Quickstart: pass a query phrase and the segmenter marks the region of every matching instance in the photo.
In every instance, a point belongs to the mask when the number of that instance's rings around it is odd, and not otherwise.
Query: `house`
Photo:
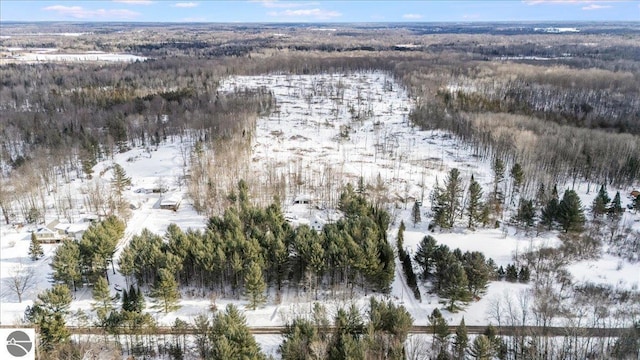
[[[83,234],[90,226],[98,221],[99,217],[95,215],[88,215],[80,221],[75,223],[62,222],[58,220],[55,220],[50,223],[43,229],[39,229],[41,236],[45,239],[50,238],[49,232],[45,230],[46,229],[55,234],[55,242],[59,242],[66,239],[73,239],[78,241],[82,239]],[[39,236],[37,231],[35,236]]]
[[[638,197],[639,195],[640,197],[640,191],[636,190],[634,190],[630,192],[630,195],[632,199],[634,199]]]
[[[163,209],[177,211],[180,205],[181,201],[180,197],[175,194],[172,194],[172,195],[164,197],[164,198],[160,200],[160,208]]]
[[[65,238],[57,231],[53,230],[48,227],[39,227],[34,233],[36,238],[40,243],[47,244],[59,243]]]

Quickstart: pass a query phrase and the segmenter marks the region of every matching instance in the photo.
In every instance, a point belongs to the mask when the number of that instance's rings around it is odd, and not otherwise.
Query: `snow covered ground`
[[[359,177],[372,186],[380,182],[381,188],[369,192],[394,205],[389,208],[394,221],[390,233],[393,242],[401,219],[407,225],[405,244],[411,254],[428,231],[426,219],[414,227],[410,219],[410,210],[414,200],[424,201],[423,212],[427,212],[429,194],[438,178],[441,185],[449,169],[457,166],[466,182],[472,174],[488,192],[492,172],[488,163],[480,161],[473,151],[450,134],[439,131],[420,131],[410,125],[408,115],[413,104],[401,86],[383,72],[312,75],[311,76],[271,75],[229,78],[221,84],[221,92],[237,88],[265,86],[273,91],[279,107],[268,116],[259,120],[254,138],[251,168],[256,177],[265,181],[269,171],[287,177],[295,173],[300,182],[288,184],[285,210],[301,222],[312,222],[315,218],[326,219],[329,213],[325,209],[338,201],[331,195],[347,183],[357,184]],[[135,208],[127,224],[125,238],[118,248],[115,258],[129,239],[145,227],[161,235],[171,222],[183,228],[204,228],[206,219],[195,212],[186,196],[186,187],[176,182],[184,170],[183,145],[177,137],[153,150],[135,149],[98,164],[94,169],[96,180],[108,188],[112,174],[109,168],[115,162],[121,165],[132,179],[132,187],[125,195]],[[3,286],[0,321],[3,325],[17,322],[39,292],[51,285],[48,279],[51,272],[49,263],[57,245],[45,245],[45,257],[32,263],[27,257],[31,228],[15,229],[2,224],[0,228],[0,275],[4,283],[19,264],[34,270],[37,281],[21,302]],[[500,265],[512,262],[514,255],[542,245],[554,246],[558,244],[557,234],[545,233],[538,237],[503,228],[472,231],[457,229],[450,233],[432,233],[437,242],[464,251],[480,251]],[[607,283],[636,289],[640,281],[640,264],[632,264],[606,254],[601,259],[573,264],[568,268],[575,280]],[[282,325],[297,315],[308,313],[316,300],[313,295],[291,290],[276,303],[274,293],[270,292],[266,306],[245,313],[250,326]],[[450,322],[456,324],[464,316],[467,325],[489,324],[488,310],[491,299],[527,289],[531,285],[492,281],[483,298],[457,314],[443,313]],[[427,317],[440,302],[422,286],[422,303],[414,299],[401,274],[401,266],[397,262],[395,279],[390,295],[376,295],[404,304],[418,326],[427,324]],[[176,317],[189,321],[198,314],[206,312],[210,304],[209,299],[184,293],[180,310],[167,315],[153,314],[161,324],[171,324]],[[363,309],[369,304],[364,293],[332,295],[320,291],[317,299],[328,307],[330,315],[337,308],[354,302]],[[93,182],[80,179],[61,185],[77,203],[70,216],[77,220],[84,213],[82,192]],[[157,187],[168,187],[172,196],[184,197],[177,212],[159,209],[161,195],[144,191]],[[76,292],[71,311],[80,309],[91,313],[91,291],[86,287]],[[317,203],[313,206],[292,205],[295,197],[306,193]],[[577,191],[583,198],[583,204],[590,204],[594,191],[587,195],[585,186],[578,186]],[[244,307],[244,300],[217,299],[218,309],[232,302]],[[113,284],[125,285],[120,273],[110,276]],[[273,351],[277,341],[269,337],[263,342]],[[627,220],[637,220],[640,215],[627,214]],[[48,214],[47,221],[53,220],[52,214]],[[635,221],[633,228],[640,228]]]
[[[13,48],[9,47],[4,49],[0,48],[0,53],[6,50],[9,53],[7,58],[15,61],[28,63],[47,62],[92,62],[96,61],[105,62],[126,62],[145,61],[146,57],[129,54],[112,53],[108,53],[100,51],[88,51],[80,53],[65,53],[59,52],[59,49],[53,48]]]

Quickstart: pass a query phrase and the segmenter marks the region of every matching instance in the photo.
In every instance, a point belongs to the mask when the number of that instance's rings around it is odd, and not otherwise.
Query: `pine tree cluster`
[[[109,266],[113,271],[113,257],[118,243],[124,235],[125,225],[123,221],[114,216],[109,216],[103,221],[90,227],[83,235],[82,239],[78,242],[71,240],[66,240],[57,248],[52,261],[53,276],[56,281],[61,281],[71,288],[76,289],[79,283],[94,283],[101,277],[105,277],[108,281]]]
[[[506,281],[513,282],[517,282],[528,283],[530,279],[530,271],[529,267],[525,265],[521,266],[519,270],[517,266],[513,264],[507,264],[506,269],[500,266],[497,271],[497,279],[501,280],[505,279]]]
[[[358,286],[371,290],[388,291],[393,280],[395,268],[394,253],[386,238],[389,216],[385,211],[376,208],[348,185],[341,195],[339,206],[346,216],[337,222],[325,225],[320,233],[305,225],[291,228],[278,205],[273,204],[263,209],[250,205],[247,184],[240,180],[232,205],[222,216],[210,218],[206,231],[189,230],[185,232],[175,225],[169,226],[164,237],[152,233],[146,229],[132,239],[119,258],[120,271],[125,275],[135,278],[141,286],[150,285],[160,289],[159,276],[161,268],[167,270],[161,278],[168,286],[179,290],[181,286],[193,286],[203,293],[213,289],[224,296],[230,295],[237,297],[244,295],[249,299],[249,308],[255,308],[266,302],[266,289],[272,285],[279,291],[286,282],[304,291],[315,292],[323,286]],[[155,291],[156,295],[173,293]]]
[[[404,307],[395,305],[391,301],[385,302],[371,298],[367,312],[364,318],[356,306],[352,306],[347,309],[339,309],[331,322],[327,317],[325,308],[316,302],[312,319],[296,318],[287,326],[284,336],[284,340],[279,349],[283,360],[312,359],[327,359],[331,360],[354,359],[383,359],[400,360],[406,358],[405,342],[414,320]],[[328,334],[324,330],[332,322],[334,330]]]
[[[425,236],[420,243],[413,260],[421,267],[423,280],[432,279],[435,286],[435,291],[441,296],[450,299],[449,309],[455,310],[457,301],[468,302],[472,297],[482,295],[485,291],[488,283],[495,275],[494,263],[492,259],[486,259],[483,253],[475,251],[462,253],[459,248],[452,251],[445,245],[438,245],[433,237]]]

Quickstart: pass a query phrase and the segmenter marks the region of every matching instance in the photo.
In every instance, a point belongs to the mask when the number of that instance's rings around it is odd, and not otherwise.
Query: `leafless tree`
[[[35,287],[36,283],[36,279],[34,269],[19,263],[19,264],[11,268],[9,272],[9,276],[3,280],[4,286],[3,296],[9,296],[14,294],[18,297],[18,302],[22,303],[23,296],[29,291]]]

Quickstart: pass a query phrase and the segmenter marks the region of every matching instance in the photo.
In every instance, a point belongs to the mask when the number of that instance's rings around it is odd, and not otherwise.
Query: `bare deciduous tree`
[[[4,285],[3,296],[16,295],[21,304],[23,297],[27,292],[35,287],[36,283],[35,273],[32,267],[25,266],[21,263],[20,263],[9,270],[9,276],[3,280]]]

